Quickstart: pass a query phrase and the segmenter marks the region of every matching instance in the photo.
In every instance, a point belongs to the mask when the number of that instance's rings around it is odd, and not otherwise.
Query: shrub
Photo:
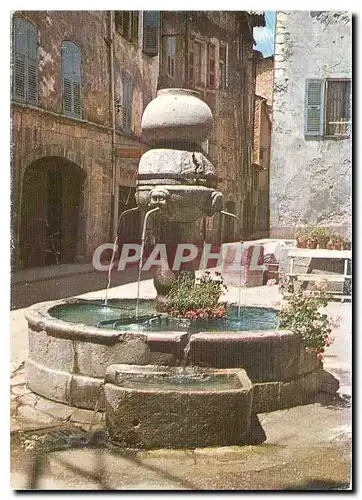
[[[315,295],[309,295],[302,291],[298,291],[292,295],[279,313],[279,327],[283,329],[289,329],[301,335],[304,346],[307,351],[316,353],[320,359],[322,359],[325,348],[333,342],[331,335],[332,329],[337,324],[327,314],[320,312],[320,308],[326,306],[328,302],[326,294],[322,291]]]
[[[216,273],[216,277],[214,280],[210,275],[210,273],[206,271],[202,277],[196,280],[191,276],[187,274],[183,274],[179,276],[172,286],[170,291],[167,296],[167,312],[173,316],[194,319],[201,318],[205,319],[223,317],[226,313],[226,304],[218,302],[222,293],[227,290],[220,273]]]

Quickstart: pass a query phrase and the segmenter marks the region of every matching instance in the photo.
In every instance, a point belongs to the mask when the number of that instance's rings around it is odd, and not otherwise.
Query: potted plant
[[[202,277],[196,280],[188,274],[180,275],[173,284],[166,298],[167,302],[167,312],[172,316],[194,320],[199,319],[211,319],[224,317],[226,313],[226,303],[220,302],[221,295],[227,290],[220,273],[216,272],[216,277],[212,279],[210,272],[206,271]]]
[[[308,242],[307,234],[305,229],[302,229],[295,234],[295,238],[297,243],[297,248],[307,248],[307,240]]]
[[[316,249],[317,247],[317,240],[315,238],[311,237],[309,237],[307,241],[307,248],[312,249]]]
[[[323,359],[323,355],[325,348],[331,344],[334,340],[331,336],[332,328],[339,326],[337,321],[321,311],[321,307],[326,307],[328,303],[327,294],[322,290],[313,295],[308,295],[306,292],[300,291],[294,293],[290,296],[288,301],[282,308],[278,315],[279,323],[279,327],[285,329],[289,329],[296,333],[300,333],[304,348],[308,352],[315,353],[320,360]]]
[[[334,240],[334,250],[341,250],[342,248],[342,238],[338,235],[337,235]]]

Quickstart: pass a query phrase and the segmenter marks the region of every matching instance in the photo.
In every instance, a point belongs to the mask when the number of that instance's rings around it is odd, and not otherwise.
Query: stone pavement
[[[258,415],[268,439],[261,445],[253,446],[183,450],[165,450],[141,451],[120,449],[108,442],[104,434],[104,414],[75,408],[47,400],[30,392],[25,385],[24,363],[27,346],[27,326],[23,317],[24,309],[11,312],[13,324],[12,336],[11,415],[12,444],[11,485],[13,489],[31,489],[100,490],[104,489],[205,490],[336,489],[347,488],[350,483],[351,425],[351,303],[330,302],[327,308],[330,314],[342,316],[341,326],[334,331],[335,341],[326,353],[324,367],[340,380],[341,386],[338,395],[333,398],[322,393],[307,405]],[[241,300],[244,305],[276,306],[281,299],[277,286],[242,289]],[[135,297],[136,282],[111,289],[110,296]],[[155,293],[150,279],[141,282],[141,296],[151,298]],[[231,301],[237,301],[238,291],[232,288],[226,297]],[[104,297],[104,291],[85,293],[83,297]],[[61,437],[63,433],[69,433],[64,445]]]

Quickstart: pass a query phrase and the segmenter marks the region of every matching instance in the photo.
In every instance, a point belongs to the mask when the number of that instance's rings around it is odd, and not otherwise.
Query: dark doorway
[[[76,165],[62,158],[54,157],[48,157],[37,161],[28,167],[24,175],[23,184],[20,236],[20,258],[22,267],[34,267],[73,262],[77,252],[77,240],[82,199],[81,195],[85,178],[84,172]]]
[[[236,230],[236,221],[232,218],[228,216],[224,216],[224,222],[223,241],[224,243],[231,242],[235,241]],[[228,201],[226,204],[226,210],[228,213],[235,214],[235,203],[232,201]]]

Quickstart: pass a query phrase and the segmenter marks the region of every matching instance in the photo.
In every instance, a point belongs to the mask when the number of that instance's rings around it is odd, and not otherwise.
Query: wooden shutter
[[[29,23],[27,31],[27,42],[28,56],[27,79],[27,101],[31,103],[36,103],[38,99],[38,77],[37,70],[38,66],[37,57],[37,31],[35,27]]]
[[[144,11],[143,16],[143,50],[147,55],[154,56],[158,55],[159,33],[159,11]]]
[[[122,104],[123,102],[122,111],[122,127],[125,132],[130,134],[132,131],[132,108],[133,88],[132,83],[126,78],[124,78],[123,81]]]
[[[26,71],[27,49],[27,28],[25,22],[22,20],[16,19],[14,23],[14,51],[13,74],[13,94],[15,99],[25,101],[26,95]]]
[[[321,79],[310,79],[306,81],[305,115],[305,136],[323,136],[324,98],[324,81]]]
[[[194,40],[192,39],[190,39],[189,44],[189,49],[188,68],[188,77],[190,82],[193,82],[194,80]]]
[[[211,88],[215,87],[215,45],[210,43],[208,46],[208,84]]]
[[[16,19],[14,22],[14,47],[13,70],[13,95],[15,99],[35,104],[38,100],[38,74],[37,51],[37,28],[27,21],[22,19]]]
[[[63,109],[65,113],[81,117],[81,62],[80,49],[73,42],[65,41],[62,44],[61,56],[62,54],[62,69],[63,91]]]
[[[137,45],[138,45],[138,37],[139,19],[139,15],[138,11],[133,11],[131,17],[131,24],[132,22],[131,28],[130,41],[131,41]]]

